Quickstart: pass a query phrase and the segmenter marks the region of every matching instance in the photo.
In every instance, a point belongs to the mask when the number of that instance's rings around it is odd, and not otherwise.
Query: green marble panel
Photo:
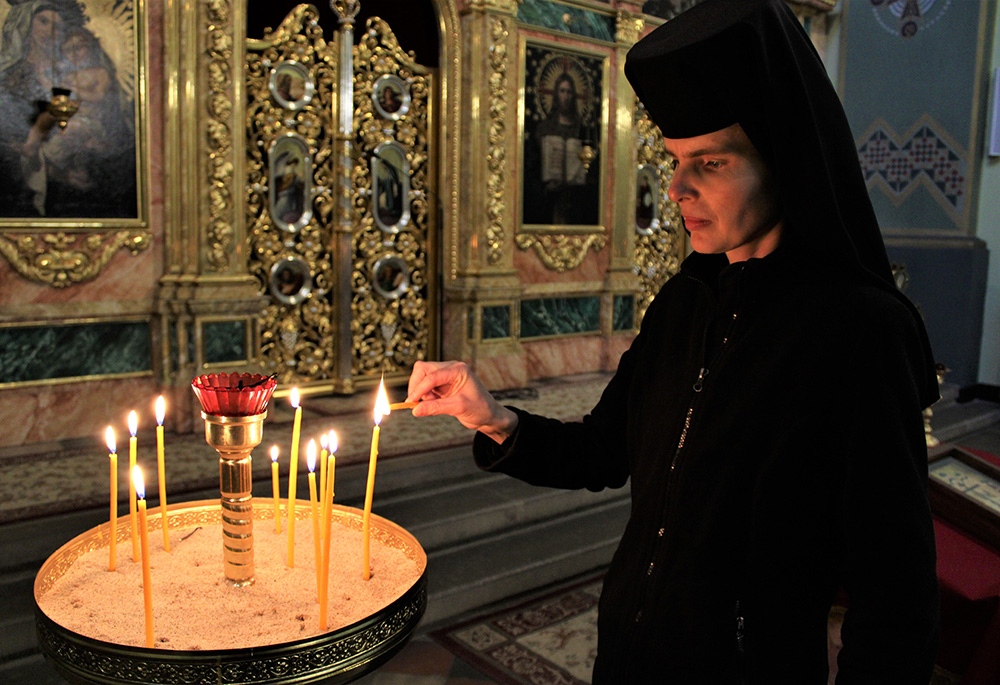
[[[248,358],[246,346],[246,327],[247,323],[244,319],[233,321],[223,321],[207,322],[202,324],[203,356],[204,363],[213,364],[244,361]]]
[[[484,306],[482,309],[482,340],[501,339],[511,337],[511,322],[510,307],[505,305],[497,306]]]
[[[0,328],[0,383],[14,383],[78,377],[138,373],[151,371],[151,339],[148,321],[136,322],[117,322],[52,326],[32,326]]]
[[[598,332],[600,316],[600,298],[596,295],[582,297],[548,298],[522,300],[520,309],[521,338],[528,338]]]
[[[622,331],[633,330],[635,327],[635,299],[634,295],[615,295],[613,299],[613,312],[612,331]]]
[[[615,17],[580,8],[566,5],[550,0],[523,0],[518,7],[518,20],[524,23],[554,31],[573,34],[610,42],[614,42],[615,30]],[[564,18],[569,17],[568,23]]]

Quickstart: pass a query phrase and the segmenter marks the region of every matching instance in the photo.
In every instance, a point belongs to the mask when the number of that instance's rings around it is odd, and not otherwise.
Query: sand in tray
[[[258,520],[254,522],[255,584],[234,588],[224,577],[221,524],[170,530],[171,553],[165,552],[158,526],[149,535],[156,648],[178,650],[238,649],[285,643],[337,630],[378,612],[407,591],[418,579],[422,569],[402,551],[380,543],[372,535],[371,554],[372,578],[367,582],[362,577],[362,533],[334,521],[331,530],[328,631],[319,630],[319,609],[312,523],[299,519],[295,528],[295,568],[287,568],[287,530],[275,534],[273,520]],[[108,572],[108,549],[104,547],[82,555],[38,601],[40,609],[56,623],[78,634],[108,642],[139,647],[145,646],[145,637],[141,563],[132,563],[131,544],[117,544],[117,571]]]

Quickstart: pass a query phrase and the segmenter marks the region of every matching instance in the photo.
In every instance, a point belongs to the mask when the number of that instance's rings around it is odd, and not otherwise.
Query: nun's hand
[[[415,364],[409,380],[407,402],[420,401],[412,410],[414,416],[450,415],[456,417],[463,426],[482,432],[500,444],[513,432],[517,424],[517,415],[496,401],[465,363],[453,361],[441,362],[419,362]]]

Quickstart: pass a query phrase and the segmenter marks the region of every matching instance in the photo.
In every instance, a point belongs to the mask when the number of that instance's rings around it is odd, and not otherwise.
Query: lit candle
[[[118,496],[117,489],[117,468],[116,437],[112,427],[108,426],[106,430],[106,440],[109,452],[110,464],[110,497],[109,552],[109,571],[116,571],[117,503]]]
[[[294,568],[294,536],[296,501],[297,469],[299,436],[301,423],[301,408],[299,400],[299,392],[297,388],[292,388],[290,395],[290,403],[295,410],[291,448],[287,511],[288,519],[288,542],[287,547],[288,557],[287,564],[289,568]]]
[[[167,520],[167,507],[164,460],[164,429],[163,424],[165,416],[165,402],[162,395],[157,398],[155,405],[155,412],[157,424],[156,430],[159,498],[161,513],[161,525],[165,552],[170,552],[170,547]]]
[[[324,631],[328,628],[328,593],[330,561],[332,502],[334,495],[335,467],[335,453],[338,447],[338,441],[335,431],[329,430],[329,450],[326,486],[324,490],[323,505],[323,538],[322,563],[320,589],[320,629]]]
[[[327,459],[328,451],[328,435],[325,433],[320,436],[320,445],[321,447],[319,461],[320,473],[318,489],[321,496],[325,493]],[[325,499],[320,504],[321,514],[325,512]]]
[[[138,498],[138,512],[140,528],[142,569],[145,622],[145,628],[146,648],[154,648],[152,596],[151,589],[151,578],[148,536],[144,481],[141,471],[137,465],[132,470],[133,490]]]
[[[411,409],[415,407],[419,404],[419,401],[415,401],[411,402],[406,402],[394,403],[389,405],[390,410],[394,410]]]
[[[129,490],[131,537],[133,556],[132,555],[133,562],[138,561],[140,556],[137,523],[136,497],[134,487],[130,487]],[[129,451],[129,474],[131,476],[136,465],[137,433],[137,414],[133,409],[128,416],[128,427],[130,432]]]
[[[272,480],[273,500],[275,527],[276,533],[280,535],[280,505],[279,482],[279,472],[277,460],[279,451],[277,445],[273,445],[270,450],[270,454],[272,462],[271,468]]]
[[[320,523],[315,472],[316,462],[316,444],[314,439],[310,439],[306,449],[308,473],[308,481],[310,497],[310,503],[314,542],[314,563],[316,571],[317,585],[317,598],[319,601],[321,564],[320,533]]]
[[[389,404],[385,390],[383,378],[380,382],[377,398],[374,410],[374,423],[370,453],[370,457],[363,518],[363,577],[366,581],[370,579],[370,517],[373,497],[375,473],[378,450],[378,441],[382,417],[390,413]]]

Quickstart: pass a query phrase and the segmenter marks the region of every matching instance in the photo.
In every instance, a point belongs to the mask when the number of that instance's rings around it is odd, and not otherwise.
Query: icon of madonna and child
[[[137,63],[134,43],[135,17],[131,0],[0,0],[0,189],[0,219],[138,218],[136,144],[135,76]],[[46,107],[55,89],[70,90],[70,98],[80,105],[62,130]]]

